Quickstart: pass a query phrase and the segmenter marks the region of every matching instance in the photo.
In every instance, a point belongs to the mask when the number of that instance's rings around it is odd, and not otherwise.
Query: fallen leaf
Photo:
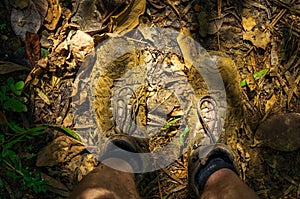
[[[27,8],[22,10],[13,8],[11,12],[11,24],[14,31],[16,35],[20,37],[25,42],[25,38],[26,32],[37,33],[40,28],[41,24],[41,18],[39,13],[35,5],[31,0]]]
[[[30,0],[9,0],[9,2],[14,8],[19,9],[23,9],[29,6]]]
[[[86,56],[88,54],[93,51],[94,47],[94,42],[92,37],[88,34],[80,30],[78,30],[72,37],[70,41],[70,49],[76,61],[82,62]]]
[[[48,30],[53,30],[57,27],[56,26],[60,19],[62,11],[61,12],[61,7],[59,3],[59,0],[48,0],[49,4],[49,6],[47,14],[45,18],[44,25]]]
[[[58,163],[63,163],[68,161],[83,151],[86,147],[80,142],[69,136],[60,136],[54,140],[47,146],[41,150],[38,154],[37,159],[36,166],[41,167],[50,167],[60,164]]]
[[[30,69],[21,65],[16,64],[12,62],[2,61],[0,61],[0,74],[3,75],[14,72],[25,70],[25,71],[29,71]]]
[[[117,15],[111,17],[111,26],[110,28],[112,32],[107,34],[108,35],[112,37],[117,36],[121,34],[125,34],[136,27],[139,23],[139,17],[144,14],[144,13],[146,9],[146,0],[132,0],[127,6],[124,10]]]
[[[256,29],[252,31],[247,31],[243,32],[243,39],[246,40],[251,41],[253,45],[260,48],[265,49],[267,46],[271,41],[271,35],[270,31],[267,30],[263,32],[257,29]]]
[[[81,31],[88,32],[93,32],[100,31],[102,28],[102,16],[98,9],[98,6],[94,5],[96,4],[96,1],[92,0],[81,0],[83,1],[79,1],[78,9],[77,9],[76,13],[71,19],[72,22],[79,25]],[[101,1],[100,5],[102,3]]]
[[[257,86],[254,78],[252,74],[248,73],[246,75],[246,80],[248,88],[249,86],[250,91],[253,91],[256,87]]]
[[[275,94],[273,94],[271,98],[268,100],[267,101],[265,106],[265,110],[266,112],[275,104],[277,99]]]
[[[69,193],[70,195],[68,188],[61,182],[52,177],[45,174],[46,173],[41,173],[41,178],[46,181],[47,181],[46,187],[47,187],[46,189],[52,192],[65,197],[69,197]]]
[[[25,48],[27,56],[30,62],[32,67],[35,67],[36,63],[41,57],[41,48],[39,40],[39,38],[38,34],[34,33],[26,32],[25,41]]]
[[[177,38],[177,41],[181,51],[182,55],[184,59],[184,62],[188,69],[192,67],[192,64],[193,58],[196,53],[191,50],[196,49],[193,41],[194,41],[189,30],[186,28],[182,28],[180,31],[180,33]]]
[[[39,89],[40,88],[35,88],[35,90],[40,98],[48,105],[50,105],[50,101],[46,94]]]
[[[242,24],[243,28],[247,31],[251,31],[256,24],[255,19],[254,19],[251,17],[245,18],[247,17],[242,17]]]

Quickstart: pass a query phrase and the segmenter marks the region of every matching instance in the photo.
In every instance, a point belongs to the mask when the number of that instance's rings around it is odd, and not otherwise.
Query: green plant
[[[0,93],[0,102],[4,109],[4,110],[11,111],[19,112],[23,112],[27,111],[27,108],[25,104],[24,104],[27,100],[27,98],[23,97],[21,97],[21,91],[24,87],[24,83],[23,81],[19,81],[15,83],[14,79],[11,77],[10,76],[7,80],[7,85],[3,86],[1,86]]]
[[[269,69],[264,69],[259,71],[253,75],[254,79],[257,80],[261,79],[265,76],[269,74]],[[240,84],[242,87],[246,86],[247,84],[246,79],[245,79],[241,81]]]
[[[5,30],[6,29],[6,25],[7,24],[3,23],[1,24],[0,25],[0,31]]]
[[[184,140],[185,136],[189,133],[189,128],[190,127],[186,126],[182,133],[180,135],[180,142],[181,146],[184,146],[185,142],[184,144],[185,140],[185,138]]]
[[[24,141],[31,139],[35,136],[40,134],[45,133],[45,131],[48,126],[41,126],[28,129],[25,129],[14,123],[8,123],[8,128],[14,132],[12,135],[6,134],[0,134],[0,146],[1,152],[0,156],[1,158],[0,163],[8,170],[7,175],[12,178],[20,180],[24,186],[32,188],[35,193],[45,192],[46,190],[45,186],[47,182],[41,178],[39,171],[34,172],[30,171],[28,167],[24,167],[20,158],[14,150],[13,147],[17,144]],[[37,154],[32,153],[27,159],[30,159]]]
[[[173,125],[181,119],[182,118],[175,118],[167,122],[164,126],[160,131],[159,133],[162,133],[162,131],[166,131]],[[189,128],[187,125],[184,130],[180,133],[179,141],[180,141],[181,146],[184,146],[185,138],[185,137],[189,132]]]

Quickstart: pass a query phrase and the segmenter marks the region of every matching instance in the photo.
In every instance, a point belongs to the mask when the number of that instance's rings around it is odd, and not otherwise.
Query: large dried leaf
[[[33,2],[35,5],[40,15],[41,19],[41,22],[42,24],[47,13],[48,7],[48,1],[46,0],[33,0]]]
[[[85,32],[93,32],[101,30],[102,26],[102,16],[98,9],[97,10],[96,2],[93,0],[84,0],[79,2],[78,8],[75,15],[72,17],[71,21],[79,25],[81,30]]]
[[[108,34],[110,36],[116,36],[120,34],[124,34],[133,29],[139,24],[139,17],[144,14],[146,7],[146,0],[132,0],[128,6],[120,13],[117,15],[111,17],[111,27],[112,33]]]
[[[9,2],[14,8],[19,9],[23,9],[27,7],[29,5],[30,1],[31,0],[9,0]]]
[[[70,50],[71,50],[73,55],[76,60],[82,62],[87,54],[89,54],[94,48],[94,42],[92,37],[88,34],[80,30],[78,30],[75,35],[73,35],[70,41]]]
[[[25,43],[25,47],[26,53],[30,62],[32,66],[33,67],[34,67],[36,63],[41,57],[41,48],[38,34],[34,33],[26,32]]]
[[[0,62],[0,74],[3,75],[13,72],[20,71],[24,70],[29,71],[30,69],[21,65],[16,64],[11,62],[1,61]]]
[[[270,31],[265,31],[263,32],[257,29],[253,30],[255,31],[247,31],[243,33],[243,39],[246,40],[251,41],[255,46],[260,48],[265,49],[267,46],[271,41],[271,35]]]
[[[65,197],[69,197],[69,191],[67,187],[61,182],[52,177],[45,174],[46,173],[41,173],[41,178],[46,181],[47,181],[47,185],[46,186],[47,190],[57,194]]]
[[[37,33],[40,28],[41,24],[41,18],[39,13],[35,5],[31,0],[27,8],[22,10],[13,8],[11,14],[11,21],[12,27],[16,35],[20,37],[25,42],[25,38],[26,32]]]
[[[47,14],[45,18],[44,26],[49,30],[53,30],[57,27],[56,26],[60,19],[61,15],[62,12],[61,7],[58,0],[49,0],[49,6]]]
[[[85,146],[82,145],[82,143],[68,136],[60,136],[54,140],[47,146],[38,153],[38,155],[36,165],[39,167],[48,166],[52,166],[69,161],[85,149]]]

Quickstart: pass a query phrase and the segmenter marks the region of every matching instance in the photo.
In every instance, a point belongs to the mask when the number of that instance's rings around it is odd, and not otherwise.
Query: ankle
[[[102,161],[102,162],[104,165],[114,169],[117,170],[123,171],[129,173],[133,173],[133,169],[131,165],[126,161],[122,159],[116,158],[108,158]]]

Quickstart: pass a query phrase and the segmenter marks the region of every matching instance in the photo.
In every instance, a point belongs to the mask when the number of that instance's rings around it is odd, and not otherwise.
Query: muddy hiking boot
[[[191,151],[189,158],[188,165],[188,170],[189,188],[193,191],[196,196],[200,196],[204,188],[205,184],[211,174],[223,168],[227,168],[233,171],[238,174],[237,168],[236,168],[232,151],[225,145],[221,143],[217,143],[218,137],[215,136],[218,135],[216,128],[218,128],[217,103],[211,96],[205,96],[199,101],[197,109],[199,119],[203,127],[204,131],[204,137],[200,140],[194,140],[194,144]]]
[[[149,151],[148,143],[148,139],[144,138],[139,138],[127,135],[114,135],[108,140],[100,156],[99,157],[99,161],[101,162],[106,159],[111,158],[118,158],[124,160],[130,164],[133,169],[134,172],[137,171],[137,173],[141,173],[146,166],[147,162],[149,161],[144,159],[138,154],[141,153],[148,153]]]

